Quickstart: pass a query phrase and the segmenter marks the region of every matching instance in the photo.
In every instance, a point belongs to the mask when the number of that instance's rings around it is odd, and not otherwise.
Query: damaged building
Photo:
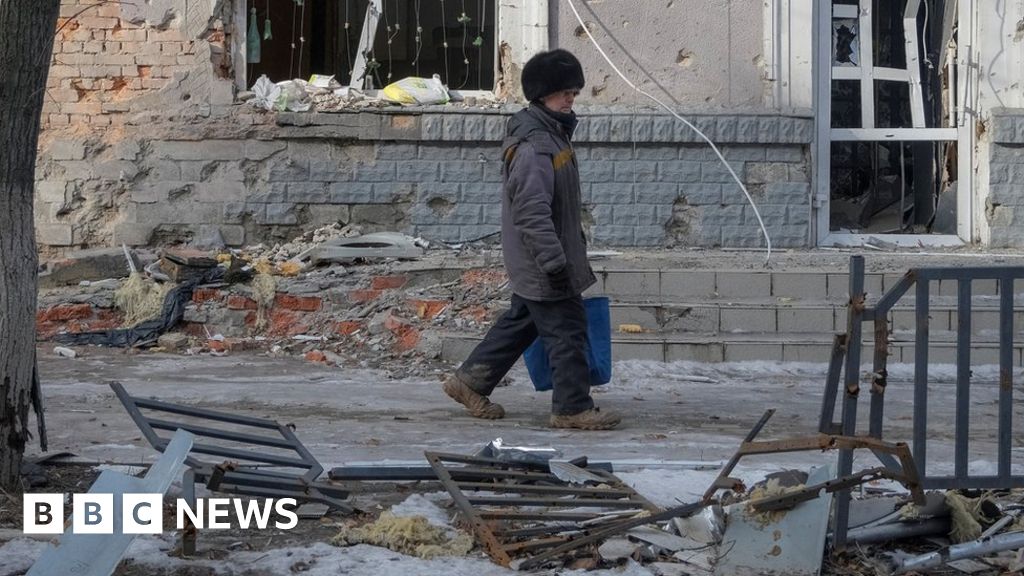
[[[280,240],[334,221],[453,242],[482,238],[499,230],[500,143],[507,117],[522,105],[517,73],[529,55],[553,47],[565,47],[581,57],[588,83],[577,104],[582,121],[577,136],[588,232],[595,245],[650,247],[763,247],[759,218],[735,181],[700,135],[629,87],[590,42],[589,31],[629,80],[668,103],[715,142],[752,195],[774,247],[860,245],[880,239],[898,246],[975,244],[996,248],[1024,246],[1024,232],[1015,220],[1024,195],[1014,178],[1024,171],[1024,97],[1018,84],[1024,51],[1024,8],[1014,4],[997,11],[976,0],[835,0],[815,3],[810,0],[668,0],[616,3],[552,0],[440,0],[425,4],[400,0],[155,0],[141,4],[64,0],[48,83],[38,164],[36,212],[38,240],[49,251],[110,245],[164,244],[220,237],[228,245]],[[452,91],[453,103],[425,106],[387,105],[376,98],[379,89],[403,78],[435,75]],[[328,81],[290,85],[310,88],[270,112],[253,105],[250,91],[262,75],[275,82],[314,77]]]

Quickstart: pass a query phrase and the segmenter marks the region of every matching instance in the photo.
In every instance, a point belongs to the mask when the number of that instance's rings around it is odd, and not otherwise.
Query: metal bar
[[[289,497],[312,502],[318,502],[346,513],[351,513],[357,510],[348,503],[321,493],[317,490],[297,491],[292,490],[260,487],[248,485],[242,485],[227,483],[223,483],[214,491],[242,495],[272,497],[277,498]]]
[[[842,434],[852,438],[856,433],[857,404],[859,397],[860,364],[862,344],[862,325],[865,296],[864,291],[864,260],[862,256],[855,255],[850,257],[847,341],[844,375],[844,392],[842,410]],[[849,514],[849,490],[843,490],[837,494],[833,529],[834,535],[833,544],[835,549],[841,550],[845,548]],[[837,474],[840,478],[852,475],[853,461],[853,451],[849,449],[840,449]]]
[[[834,334],[833,346],[826,381],[825,389],[819,421],[819,432],[825,434],[835,434],[840,432],[834,422],[835,407],[838,394],[838,390],[846,348],[847,334]]]
[[[559,545],[565,543],[569,538],[566,536],[554,536],[552,537],[522,542],[518,542],[504,545],[503,547],[508,554],[515,554],[537,550]]]
[[[613,499],[592,499],[574,498],[570,499],[562,498],[519,497],[483,496],[467,496],[468,500],[475,505],[506,506],[535,506],[558,507],[570,507],[627,508],[641,508],[640,503],[631,500]]]
[[[1000,375],[999,379],[998,464],[998,473],[1001,478],[1010,478],[1011,472],[1012,429],[1013,409],[1013,355],[1014,279],[1010,277],[1000,278],[998,290],[1000,295],[1000,346],[999,355]]]
[[[631,495],[630,491],[624,490],[563,486],[552,486],[530,485],[509,484],[478,482],[467,482],[455,481],[460,489],[499,492],[537,493],[587,496],[595,498],[625,498]]]
[[[183,556],[195,556],[198,531],[186,513],[184,516],[184,524],[180,534],[181,542],[181,552]],[[192,468],[187,468],[182,476],[182,496],[192,510],[196,510],[195,473]]]
[[[238,459],[295,468],[308,468],[314,464],[308,461],[272,455],[237,449],[228,448],[206,444],[195,444],[191,452]],[[162,450],[162,445],[156,448]]]
[[[545,511],[541,510],[532,512],[526,511],[512,511],[480,509],[477,513],[482,519],[489,520],[503,520],[507,521],[536,520],[567,521],[582,521],[602,517],[604,514],[597,512],[579,512]],[[637,510],[638,514],[642,510]]]
[[[742,456],[742,452],[745,446],[751,443],[775,412],[775,409],[770,409],[765,411],[760,419],[748,433],[740,447],[737,451],[725,465],[719,473],[716,479],[703,495],[703,501],[706,502],[712,498],[717,489],[721,487],[722,481],[728,478],[728,476],[739,461]]]
[[[903,560],[896,573],[901,573],[907,571],[924,569],[939,566],[949,562],[1024,547],[1024,532],[1012,532],[995,536],[985,539],[981,539],[961,544],[955,544],[941,550]]]
[[[972,287],[969,279],[958,279],[957,332],[957,371],[956,394],[954,470],[957,477],[966,478],[968,475],[969,445],[970,384],[971,370],[971,335],[972,313],[971,303]]]
[[[988,489],[1019,488],[1024,487],[1024,476],[1016,475],[1005,478],[998,476],[972,476],[965,478],[954,476],[938,476],[924,477],[921,482],[924,489],[975,489],[984,490]]]
[[[830,133],[831,141],[905,141],[909,142],[916,141],[956,141],[959,135],[957,129],[953,128],[870,128],[866,129],[856,128],[831,128]]]
[[[893,479],[906,485],[906,480],[902,475],[894,473],[883,467],[879,467],[860,471],[845,477],[840,477],[820,483],[804,487],[794,491],[750,501],[749,504],[756,512],[774,511],[790,509],[800,503],[818,498],[822,490],[828,493],[862,484],[882,478]]]
[[[874,349],[872,379],[870,391],[871,395],[869,425],[869,433],[872,437],[881,438],[883,434],[882,428],[883,424],[885,391],[887,386],[887,365],[889,350],[888,342],[889,330],[887,315],[883,313],[874,315]]]
[[[506,530],[502,532],[503,537],[511,539],[568,532],[579,532],[585,530],[586,528],[577,523],[567,523],[565,524],[555,524],[536,526],[525,528]]]
[[[916,282],[918,270],[911,269],[904,276],[877,301],[874,307],[876,318],[879,314],[883,315],[887,314],[895,304]]]
[[[910,523],[897,522],[888,524],[861,528],[851,529],[848,535],[848,541],[860,544],[868,544],[882,542],[889,542],[900,539],[913,537],[948,533],[950,529],[950,521],[948,517],[930,519],[918,522]]]
[[[241,442],[258,445],[288,449],[293,449],[294,445],[283,440],[206,427],[192,424],[174,422],[149,418],[148,422],[154,429],[167,430],[171,431],[179,429],[186,430],[198,436]]]
[[[195,417],[222,422],[251,426],[259,428],[277,430],[280,426],[274,421],[249,417],[204,409],[185,406],[154,400],[131,397],[131,401],[140,409],[147,409]],[[116,383],[111,383],[112,387]]]
[[[438,478],[446,488],[479,540],[484,546],[488,553],[495,562],[507,568],[511,562],[511,558],[505,551],[502,545],[490,528],[477,513],[475,509],[455,483],[441,459],[441,455],[426,451],[425,456]]]
[[[561,555],[584,546],[625,532],[639,526],[655,523],[674,518],[682,518],[691,516],[708,505],[710,503],[701,502],[678,506],[647,516],[622,521],[606,528],[594,531],[586,535],[574,538],[562,545],[528,559],[519,566],[519,570],[532,570]]]
[[[916,321],[915,348],[913,430],[913,454],[920,476],[926,477],[927,463],[927,412],[928,390],[929,318],[929,281],[923,278],[916,285]]]

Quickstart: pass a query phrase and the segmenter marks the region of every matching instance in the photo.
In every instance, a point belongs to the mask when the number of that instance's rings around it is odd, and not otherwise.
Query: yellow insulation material
[[[369,544],[384,547],[400,553],[423,558],[431,558],[441,556],[460,556],[468,554],[473,546],[472,537],[460,532],[456,537],[449,539],[445,529],[431,525],[423,516],[395,517],[391,512],[383,512],[377,521],[358,527],[346,528],[330,541],[335,545]]]
[[[174,286],[169,283],[157,283],[144,277],[138,272],[132,272],[127,280],[114,292],[114,304],[117,308],[125,313],[124,326],[131,327],[143,321],[159,316],[162,311],[164,297]]]

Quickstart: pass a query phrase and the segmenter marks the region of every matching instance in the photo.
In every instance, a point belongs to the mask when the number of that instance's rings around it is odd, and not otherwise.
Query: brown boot
[[[550,426],[554,428],[572,428],[584,430],[608,430],[616,428],[621,420],[620,416],[613,412],[601,412],[599,408],[595,407],[594,408],[572,415],[551,415],[550,420]]]
[[[504,418],[505,412],[500,404],[492,403],[487,397],[476,392],[454,375],[447,375],[442,378],[444,392],[455,401],[465,406],[470,415],[477,418],[494,420]]]

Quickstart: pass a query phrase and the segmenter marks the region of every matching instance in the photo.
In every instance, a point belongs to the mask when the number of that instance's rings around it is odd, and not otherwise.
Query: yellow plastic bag
[[[435,75],[431,78],[408,77],[391,84],[384,88],[382,92],[384,99],[388,101],[403,104],[416,104],[420,105],[437,104],[443,104],[449,102],[450,98],[447,90],[441,81],[439,75]]]

